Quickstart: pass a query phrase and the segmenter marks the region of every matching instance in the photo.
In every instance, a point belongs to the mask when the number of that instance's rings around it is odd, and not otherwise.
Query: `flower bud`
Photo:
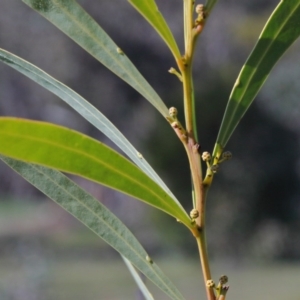
[[[204,152],[203,151],[202,156],[203,161],[207,162],[208,161],[211,159],[211,156],[209,152]]]
[[[198,4],[195,9],[196,13],[199,14],[203,13],[204,9],[204,5],[202,4]]]
[[[217,173],[219,166],[217,163],[216,165],[212,165],[210,168],[213,173]]]
[[[222,275],[219,280],[220,284],[223,285],[227,283],[228,281],[228,276],[224,275]]]
[[[178,111],[177,110],[175,107],[171,107],[169,110],[169,115],[173,118],[177,118]]]
[[[206,285],[208,288],[214,288],[215,286],[215,284],[213,280],[207,280]]]
[[[198,218],[199,214],[199,211],[197,209],[193,209],[192,211],[191,209],[190,215],[191,219],[195,219]]]
[[[225,160],[230,160],[232,157],[232,153],[229,151],[227,151],[222,154],[222,158]]]

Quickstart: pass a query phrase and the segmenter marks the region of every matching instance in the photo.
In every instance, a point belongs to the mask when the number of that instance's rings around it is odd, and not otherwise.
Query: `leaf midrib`
[[[38,142],[42,143],[46,145],[56,146],[58,148],[64,149],[74,153],[79,154],[88,158],[95,161],[101,165],[105,166],[108,169],[126,178],[130,181],[134,183],[143,188],[147,191],[152,195],[158,199],[166,206],[171,210],[169,211],[173,211],[172,206],[159,195],[152,190],[148,188],[148,186],[143,184],[139,181],[132,177],[128,176],[128,174],[122,172],[118,169],[113,168],[108,164],[107,164],[101,160],[100,160],[95,157],[77,149],[72,148],[65,145],[58,144],[41,138],[29,136],[27,135],[22,135],[14,133],[11,133],[11,131],[8,135],[6,132],[2,132],[4,135],[25,138],[34,142]],[[168,196],[166,192],[164,191],[165,195]],[[63,170],[67,172],[69,171],[67,170]],[[82,175],[78,173],[81,177]],[[153,179],[148,178],[151,180]],[[128,163],[130,163],[129,160]]]
[[[169,45],[168,41],[167,44],[173,54],[175,58],[176,59],[180,58],[180,52],[178,48],[177,44],[173,35],[169,27],[168,26],[168,24],[165,24],[167,25],[167,27],[163,26],[163,29],[160,25],[159,28],[164,30],[163,31],[162,35],[158,30],[158,32],[163,38],[164,39],[168,40],[167,37],[171,38],[171,44]],[[164,19],[162,14],[154,0],[153,3],[155,6],[156,10],[153,14],[151,8],[151,7],[148,1],[146,1],[146,5],[148,9],[151,13],[151,15],[155,17],[156,21],[159,21],[159,17],[158,19],[157,14],[161,16],[162,16],[163,19],[165,23],[166,23]],[[139,12],[143,15],[142,11],[134,4],[132,0],[129,0],[133,6],[135,6]],[[173,46],[174,48],[174,49],[172,48]],[[151,24],[150,20],[149,21]],[[170,34],[171,32],[171,36]]]

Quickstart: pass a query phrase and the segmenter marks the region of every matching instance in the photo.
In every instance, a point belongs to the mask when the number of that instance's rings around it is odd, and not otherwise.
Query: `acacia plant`
[[[300,0],[282,0],[271,15],[264,28],[251,54],[242,68],[230,94],[228,103],[212,153],[201,152],[196,127],[196,111],[192,71],[195,48],[201,34],[208,24],[216,0],[207,0],[205,5],[197,3],[193,0],[183,0],[184,49],[180,51],[167,23],[158,8],[154,0],[127,0],[131,5],[147,20],[165,42],[174,58],[174,67],[168,71],[178,77],[178,84],[182,84],[184,109],[184,120],[177,120],[177,110],[174,106],[168,109],[160,97],[142,76],[126,55],[75,0],[23,0],[23,2],[46,18],[77,43],[90,54],[131,86],[153,105],[174,130],[186,151],[191,172],[192,184],[191,200],[193,207],[191,212],[187,213],[176,198],[143,157],[126,139],[122,134],[104,115],[78,94],[37,67],[7,51],[0,49],[0,60],[25,75],[63,100],[109,138],[128,155],[131,161],[102,143],[83,134],[67,128],[53,124],[9,117],[0,117],[0,147],[1,159],[29,182],[79,220],[121,254],[136,280],[146,299],[154,299],[137,275],[136,268],[173,299],[185,299],[178,290],[162,272],[123,223],[97,200],[60,172],[78,175],[129,195],[171,215],[191,232],[198,246],[206,293],[209,300],[225,299],[228,288],[226,275],[220,278],[219,283],[215,284],[211,275],[206,247],[205,228],[205,206],[208,192],[219,166],[222,162],[231,158],[231,154],[223,150],[236,127],[267,78],[272,68],[283,54],[300,35]],[[206,167],[203,173],[201,165],[201,156],[205,163]]]

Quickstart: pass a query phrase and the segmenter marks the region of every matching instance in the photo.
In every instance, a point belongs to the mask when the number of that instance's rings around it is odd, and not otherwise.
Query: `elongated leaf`
[[[125,158],[110,148],[99,142],[87,136],[72,130],[59,126],[48,123],[11,118],[0,118],[0,154],[24,161],[39,164],[66,172],[78,175],[110,187],[134,197],[162,210],[180,220],[188,227],[191,228],[190,219],[183,209],[176,204],[170,196],[166,193],[151,179],[138,168]]]
[[[146,174],[160,185],[173,199],[180,207],[181,205],[179,202],[152,168],[143,157],[111,122],[99,111],[92,105],[71,89],[55,79],[40,69],[26,61],[0,48],[0,60],[36,82],[59,97],[74,109],[109,138],[135,162]]]
[[[122,258],[124,261],[124,262],[132,275],[132,276],[134,279],[141,292],[146,300],[154,300],[153,296],[152,295],[147,288],[145,284],[138,273],[129,260],[122,256]]]
[[[155,263],[150,264],[147,259],[147,253],[136,239],[123,223],[97,200],[64,175],[57,171],[40,166],[19,161],[4,156],[0,156],[3,161],[14,170],[71,214],[75,217],[130,261],[137,268],[172,299],[184,299],[176,288],[158,267]]]
[[[170,49],[174,56],[176,60],[180,59],[181,55],[173,35],[164,18],[158,8],[154,0],[128,0],[131,5],[134,6],[136,10],[140,12],[144,17],[160,35]]]
[[[126,56],[103,30],[86,12],[76,1],[72,0],[21,0],[29,6],[37,11],[71,38],[84,49],[131,86],[147,99],[164,117],[168,116],[168,109],[157,94]]]
[[[209,15],[214,6],[217,2],[219,0],[207,0],[205,5],[206,11]]]
[[[300,35],[300,0],[288,0],[281,1],[270,17],[261,34],[257,43],[242,69],[237,79],[231,94],[222,123],[217,140],[218,149],[221,150],[226,144],[237,125],[251,104],[255,97],[267,78],[272,68],[284,53]]]

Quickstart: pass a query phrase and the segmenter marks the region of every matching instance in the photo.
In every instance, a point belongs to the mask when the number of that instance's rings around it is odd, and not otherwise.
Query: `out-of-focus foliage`
[[[0,158],[23,177],[46,195],[79,220],[92,231],[104,240],[128,260],[128,264],[134,269],[133,265],[137,268],[172,299],[180,300],[184,299],[177,289],[154,262],[149,263],[147,259],[148,255],[141,245],[123,223],[94,198],[79,187],[72,181],[58,171],[32,164],[28,164],[20,161],[4,157]]]
[[[234,156],[232,160],[221,167],[208,199],[208,236],[215,236],[208,246],[212,253],[218,255],[247,255],[265,258],[299,258],[300,242],[296,236],[300,229],[300,195],[298,166],[299,156],[299,126],[295,125],[299,117],[296,99],[300,92],[296,79],[300,72],[295,61],[299,61],[299,42],[297,42],[274,70],[254,105],[247,114],[227,146]],[[141,96],[108,71],[42,18],[18,1],[2,0],[0,15],[0,46],[32,62],[71,87],[103,112],[117,126],[151,163],[188,209],[190,204],[186,199],[190,199],[190,180],[184,150],[169,126]],[[199,41],[194,70],[199,132],[202,149],[211,152],[232,85],[271,11],[279,1],[231,1],[219,1],[208,20],[208,25]],[[168,105],[177,107],[182,118],[181,91],[176,79],[166,71],[175,64],[164,44],[126,1],[118,2],[118,9],[113,1],[79,1],[117,42]],[[51,94],[4,65],[0,65],[0,114],[50,121],[89,133],[93,136],[107,142],[101,134]],[[160,251],[156,242],[163,239],[150,231],[149,226],[136,227],[144,217],[143,206],[123,205],[120,196],[114,196],[116,200],[111,207],[117,213],[123,211],[122,217],[134,230],[144,245]],[[18,196],[32,195],[37,192],[1,164],[0,177],[0,191]],[[182,49],[182,33],[179,25],[181,18],[181,1],[157,1]],[[173,239],[179,246],[185,229],[178,226],[178,230],[167,233],[167,240]],[[95,186],[82,183],[101,199],[103,194],[112,193]],[[158,224],[169,221],[151,212],[145,218]],[[277,112],[276,101],[285,101],[284,111]],[[131,212],[133,208],[137,212],[133,220]],[[153,238],[143,238],[145,232]],[[291,113],[295,121],[291,122]],[[194,241],[190,238],[192,248]]]

